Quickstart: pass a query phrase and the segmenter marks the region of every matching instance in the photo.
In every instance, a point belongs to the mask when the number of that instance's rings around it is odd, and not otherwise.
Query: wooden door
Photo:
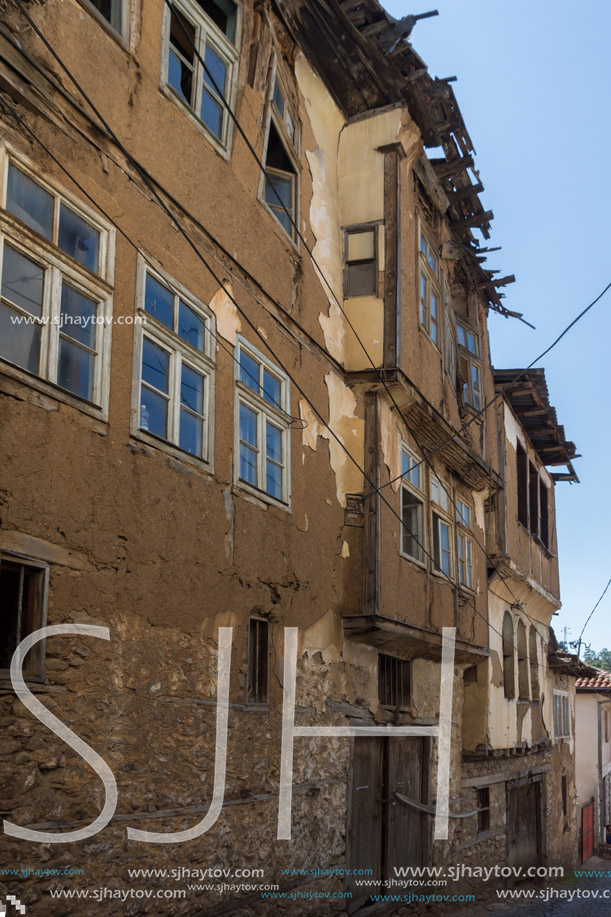
[[[593,855],[594,849],[594,801],[582,808],[581,815],[581,862],[583,863]]]
[[[419,866],[424,864],[426,819],[424,814],[398,801],[394,796],[395,792],[419,802],[427,799],[426,740],[420,737],[391,739],[380,737],[358,737],[353,743],[347,849],[347,862],[351,871],[347,881],[347,888],[352,894],[348,911],[352,913],[367,902],[370,896],[384,893],[383,880],[395,877],[394,866]],[[371,869],[373,874],[353,876],[353,871]],[[367,880],[368,885],[357,885],[355,879],[359,881]]]
[[[541,865],[541,846],[542,826],[541,803],[541,783],[531,781],[508,787],[507,822],[507,861],[509,866],[526,868]]]

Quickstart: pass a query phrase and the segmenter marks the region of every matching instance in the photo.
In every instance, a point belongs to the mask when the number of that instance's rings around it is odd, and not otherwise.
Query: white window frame
[[[120,17],[121,23],[118,29],[107,19],[102,14],[95,6],[91,0],[79,0],[82,6],[96,18],[103,28],[105,28],[113,38],[117,39],[121,45],[127,48],[129,44],[129,31],[131,11],[131,0],[118,0],[121,7]]]
[[[464,379],[464,374],[461,367],[463,402],[478,412],[483,406],[483,383],[481,353],[481,337],[479,331],[462,321],[457,321],[457,336],[459,327],[463,332],[467,341],[467,333],[473,336],[476,350],[476,354],[466,346],[458,342],[459,368],[461,360],[466,362],[468,369],[468,378]],[[477,371],[479,386],[476,390],[473,384],[472,371],[474,367]]]
[[[180,459],[194,463],[208,471],[213,472],[214,440],[215,370],[215,351],[216,327],[214,313],[206,305],[196,298],[180,283],[157,267],[149,258],[146,262],[139,254],[136,307],[134,361],[131,422],[131,435],[161,449],[169,451]],[[140,427],[143,341],[145,337],[169,354],[168,401],[168,439],[161,437]],[[205,325],[204,352],[197,350],[175,332],[161,322],[145,309],[146,278],[149,274],[173,294],[175,311],[177,301],[182,300],[199,315]],[[180,401],[181,369],[183,362],[205,378],[203,455],[199,456],[181,449],[179,444],[181,405]]]
[[[207,43],[213,46],[215,52],[227,63],[227,87],[225,93],[225,99],[230,109],[235,112],[240,54],[241,32],[241,5],[236,3],[235,40],[231,41],[194,0],[173,0],[173,5],[191,24],[196,31],[195,43],[200,57],[205,61],[205,48]],[[196,126],[225,158],[229,159],[234,131],[234,124],[226,107],[210,85],[212,92],[222,108],[222,126],[220,139],[208,126],[198,113],[201,109],[201,102],[205,73],[203,65],[194,52],[193,80],[195,85],[195,107],[188,103],[169,83],[170,38],[171,10],[164,3],[163,26],[163,45],[161,59],[161,87],[163,92],[183,109]]]
[[[570,739],[571,733],[569,696],[567,691],[557,690],[553,690],[553,712],[554,738],[559,740],[566,739]]]
[[[234,376],[235,384],[234,460],[234,482],[237,488],[253,495],[263,501],[289,511],[291,507],[290,442],[290,396],[288,376],[239,334],[236,339]],[[240,403],[244,405],[257,414],[257,435],[258,441],[257,476],[259,482],[265,481],[266,472],[265,427],[266,419],[282,430],[282,443],[284,460],[282,478],[282,499],[278,499],[263,489],[248,482],[240,477]],[[279,380],[281,385],[280,408],[269,402],[240,380],[240,358],[242,350]]]
[[[45,627],[47,622],[49,579],[50,568],[48,563],[35,558],[0,548],[0,568],[3,561],[31,568],[38,571],[42,578],[39,613],[36,630]],[[23,667],[23,673],[26,681],[41,683],[45,681],[45,650],[46,640],[42,639],[38,644],[39,664],[33,672],[30,667],[31,663],[26,655]],[[10,669],[0,668],[0,683],[10,677]]]
[[[110,360],[113,314],[113,297],[112,293],[115,231],[90,208],[59,185],[42,177],[29,161],[9,144],[0,145],[1,204],[0,215],[0,275],[2,270],[5,243],[45,270],[43,293],[39,370],[33,373],[0,357],[0,369],[28,386],[69,404],[101,420],[107,421],[110,384]],[[98,304],[92,400],[87,400],[56,383],[59,352],[62,279]],[[48,240],[6,209],[9,167],[11,163],[54,199],[52,240]],[[59,208],[62,203],[99,232],[98,272],[94,273],[56,245],[59,225]],[[10,307],[19,314],[27,314],[12,302]]]
[[[402,441],[400,447],[400,461],[402,472],[404,464],[404,456],[409,462],[409,468],[403,475],[401,479],[400,498],[401,531],[400,536],[400,552],[403,557],[421,566],[425,566],[426,539],[425,534],[425,507],[426,503],[425,482],[425,470],[421,459]],[[416,546],[417,556],[410,554],[405,547],[406,542],[410,537],[403,523],[403,496],[404,492],[415,498],[420,504],[418,514],[418,532],[412,533],[418,542]]]
[[[456,392],[458,367],[458,347],[455,329],[452,317],[454,313],[447,278],[444,277],[444,364],[445,370],[449,378],[453,389]]]
[[[446,580],[454,581],[455,571],[454,521],[451,510],[452,506],[450,495],[451,491],[447,483],[431,471],[430,479],[431,511],[432,572]],[[448,526],[449,573],[443,570],[442,565],[438,564],[435,555],[435,531],[438,526],[437,537],[440,553],[439,560],[441,560],[442,551],[441,546],[441,538],[439,528],[443,525]]]
[[[444,286],[443,270],[440,256],[435,246],[431,243],[429,235],[423,229],[421,220],[418,220],[418,269],[417,273],[419,326],[423,329],[436,348],[441,352],[443,327],[442,315],[444,308],[442,293]],[[437,306],[435,319],[433,319],[431,309],[431,290],[435,293]],[[436,268],[431,267],[429,256],[434,257],[436,264]],[[426,291],[423,296],[422,283],[424,278],[426,286]],[[422,249],[423,242],[426,247],[426,254]],[[431,331],[434,326],[435,334]]]
[[[474,540],[472,527],[474,510],[472,505],[458,495],[456,500],[457,536],[456,559],[457,579],[459,587],[475,592],[474,577]]]
[[[294,168],[294,178],[292,190],[293,205],[291,215],[294,223],[298,228],[300,213],[300,125],[289,99],[289,95],[279,72],[279,68],[277,58],[274,64],[269,92],[268,107],[265,134],[265,142],[262,161],[265,165],[260,177],[258,197],[265,208],[274,218],[275,224],[279,225],[284,234],[288,237],[295,247],[299,250],[299,239],[295,227],[291,224],[289,233],[278,220],[273,210],[266,201],[267,172],[285,177],[290,174],[266,165],[270,131],[270,126],[273,124],[278,133],[286,153]],[[290,114],[294,127],[294,139],[290,138],[286,126],[285,119],[281,116],[274,100],[274,91],[277,84],[283,96],[284,103]]]

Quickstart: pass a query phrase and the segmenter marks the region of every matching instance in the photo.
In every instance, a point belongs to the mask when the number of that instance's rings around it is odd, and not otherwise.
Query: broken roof
[[[498,272],[484,269],[487,252],[495,249],[482,249],[471,231],[477,227],[488,240],[493,211],[486,211],[478,196],[484,189],[474,162],[475,151],[450,83],[456,77],[434,78],[408,40],[416,20],[436,15],[437,11],[395,19],[375,0],[275,0],[276,6],[298,43],[321,76],[340,108],[348,118],[400,102],[406,103],[412,117],[420,130],[426,148],[443,148],[444,156],[430,160],[438,180],[448,199],[447,216],[456,242],[460,247],[474,281],[491,308],[505,316],[521,317],[521,313],[511,312],[501,302],[505,295],[499,289],[516,280],[513,275],[494,279]]]
[[[541,462],[547,466],[566,465],[568,473],[556,473],[551,475],[554,480],[580,482],[571,461],[578,456],[575,444],[565,438],[564,427],[558,423],[556,411],[549,401],[549,396],[544,369],[493,369],[494,381],[497,389],[501,390],[518,418]]]

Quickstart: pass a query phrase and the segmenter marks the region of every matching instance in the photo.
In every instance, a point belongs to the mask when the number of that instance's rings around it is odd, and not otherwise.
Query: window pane
[[[169,354],[163,349],[144,336],[143,341],[142,370],[142,380],[162,392],[167,393],[168,389],[169,361]]]
[[[117,31],[121,32],[121,0],[91,0],[92,4],[100,13],[113,27]]]
[[[471,332],[467,332],[467,346],[470,352],[477,356],[477,350],[475,337]]]
[[[63,334],[93,349],[95,348],[96,332],[97,303],[87,297],[67,284],[63,283],[61,294],[61,330]]]
[[[421,523],[422,513],[421,509],[422,505],[420,501],[416,498],[406,488],[402,488],[402,540],[403,552],[414,559],[422,560],[422,528]]]
[[[4,247],[1,296],[39,319],[42,315],[42,311],[44,276],[44,269],[5,243]]]
[[[170,47],[168,67],[168,83],[190,107],[192,105],[193,71]]]
[[[35,324],[17,324],[17,320],[26,320],[24,316],[18,315],[15,311],[4,304],[0,304],[0,357],[13,363],[32,373],[38,373],[39,369],[41,328]]]
[[[80,397],[92,401],[93,399],[94,355],[62,336],[59,345],[59,356],[57,381],[58,385]]]
[[[33,229],[48,239],[52,241],[53,229],[54,199],[52,195],[18,169],[11,164],[8,172],[7,195],[6,209],[16,216]]]
[[[456,329],[458,342],[462,346],[466,346],[465,332],[463,327],[457,323]]]
[[[268,204],[275,207],[281,207],[283,204],[289,212],[292,208],[292,193],[293,183],[291,178],[268,172],[266,174],[266,186],[265,199]],[[280,219],[281,215],[277,214]]]
[[[421,234],[420,241],[420,249],[422,253],[426,256],[427,252],[427,244],[425,238]]]
[[[429,249],[428,262],[430,267],[433,272],[437,275],[437,259],[433,253]]]
[[[375,237],[373,229],[360,232],[349,232],[347,235],[347,261],[360,261],[373,260],[375,257],[374,245]]]
[[[271,423],[266,422],[266,453],[267,457],[278,463],[282,463],[283,458],[282,441],[282,431]]]
[[[66,206],[61,203],[60,210],[58,241],[58,246],[84,266],[94,272],[98,271],[99,244],[100,234],[97,230]]]
[[[266,492],[270,495],[277,499],[282,499],[282,468],[268,460],[266,463]]]
[[[254,447],[257,447],[257,415],[254,411],[240,403],[240,424],[239,431],[240,439]]]
[[[229,39],[232,43],[235,39],[236,13],[236,5],[230,0],[197,0],[198,4]]]
[[[257,459],[256,452],[241,442],[240,447],[240,478],[250,484],[257,486]]]
[[[376,295],[376,266],[374,261],[367,263],[347,264],[347,296],[370,295]]]
[[[281,382],[264,368],[263,373],[263,396],[265,400],[281,408]]]
[[[199,414],[203,416],[204,386],[204,377],[183,363],[181,371],[181,404],[189,408]]]
[[[179,336],[200,352],[204,352],[205,346],[205,321],[192,309],[180,299],[179,306],[178,331]]]
[[[216,95],[225,96],[227,75],[227,65],[214,49],[211,45],[207,44],[204,59],[205,65],[204,76],[204,80],[211,88]]]
[[[150,432],[162,438],[167,438],[167,423],[168,401],[160,395],[152,391],[143,385],[141,387],[140,428]]]
[[[181,408],[179,442],[180,448],[190,453],[201,457],[203,454],[203,423],[202,419]]]
[[[259,381],[259,376],[260,368],[258,362],[253,359],[246,351],[240,349],[240,380],[255,392],[259,393],[260,388]]]
[[[275,103],[281,116],[284,116],[284,98],[281,89],[277,80],[276,80],[274,85],[273,100]]]
[[[208,89],[203,86],[202,95],[201,111],[200,115],[202,120],[216,137],[220,138],[222,133],[223,115],[223,110],[221,105],[212,98]]]
[[[288,235],[292,238],[293,228],[291,221],[291,214],[285,212],[285,211],[273,208],[273,213],[275,217]]]
[[[173,330],[174,297],[171,291],[169,290],[151,275],[147,273],[146,279],[145,296],[145,310],[151,314],[169,328]]]

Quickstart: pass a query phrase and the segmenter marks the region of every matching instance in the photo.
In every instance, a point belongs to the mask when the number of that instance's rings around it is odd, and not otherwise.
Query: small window
[[[456,328],[457,337],[459,348],[459,361],[460,373],[462,381],[464,402],[479,411],[482,406],[482,386],[480,354],[480,343],[479,334],[471,330],[457,321]]]
[[[548,488],[540,477],[538,470],[534,463],[528,459],[526,451],[519,441],[517,447],[516,466],[517,476],[518,520],[545,548],[549,549],[549,505]]]
[[[240,341],[236,369],[238,413],[237,422],[237,477],[239,482],[248,486],[280,503],[287,504],[289,499],[289,441],[288,437],[289,409],[288,378],[253,348]]]
[[[107,21],[115,31],[121,34],[123,25],[123,4],[128,2],[128,0],[87,0],[95,9],[103,19]]]
[[[432,474],[430,483],[431,489],[431,500],[433,505],[432,518],[433,552],[434,569],[449,578],[453,577],[453,529],[452,520],[448,518],[450,511],[450,502],[449,487],[440,478]]]
[[[526,700],[530,699],[529,675],[529,662],[527,652],[527,644],[526,629],[522,620],[518,620],[517,629],[518,676],[519,692],[519,700]]]
[[[504,690],[505,697],[509,699],[515,698],[515,657],[513,620],[510,613],[506,611],[503,618],[502,639]]]
[[[8,677],[12,658],[16,648],[24,638],[45,625],[48,577],[48,566],[33,561],[23,560],[15,556],[0,555],[0,677]],[[30,650],[24,660],[23,669],[24,676],[37,680],[42,680],[44,674],[43,655],[43,642],[41,641]]]
[[[249,622],[248,649],[247,704],[255,705],[267,704],[269,700],[268,658],[269,654],[269,626],[267,621],[252,617]]]
[[[517,487],[518,509],[518,521],[528,529],[529,514],[528,491],[528,462],[526,452],[519,441],[517,447],[516,463],[517,467]]]
[[[299,133],[296,119],[291,110],[285,93],[276,77],[274,83],[270,113],[266,150],[263,198],[267,206],[292,240],[296,238],[298,187],[298,164]]]
[[[31,374],[50,382],[78,398],[97,406],[105,406],[108,394],[108,378],[103,372],[104,357],[110,346],[111,298],[107,288],[99,283],[99,277],[106,277],[108,234],[99,224],[54,190],[38,181],[14,162],[8,163],[5,210],[22,224],[12,226],[8,222],[5,234],[0,237],[0,358]],[[31,230],[28,241],[24,241],[23,223]],[[51,243],[53,250],[41,242],[41,237]]]
[[[422,563],[424,559],[423,553],[424,539],[424,495],[422,489],[422,462],[403,445],[402,454],[401,520],[402,518],[401,535],[402,553],[407,557]]]
[[[409,661],[379,653],[378,658],[378,669],[379,699],[380,705],[396,708],[410,707],[411,701],[411,665]]]
[[[377,236],[375,228],[353,228],[345,230],[345,297],[351,297],[368,295],[377,296],[377,281],[378,269],[376,253],[377,245]]]
[[[570,738],[569,708],[568,693],[556,691],[554,691],[553,696],[554,714],[553,712],[554,724],[554,734],[556,738]]]
[[[441,347],[440,329],[440,309],[441,297],[440,293],[441,269],[438,256],[431,242],[420,229],[419,246],[419,284],[420,324],[437,346]]]
[[[168,58],[167,85],[182,102],[190,108],[212,136],[224,148],[228,147],[231,123],[227,108],[234,105],[238,55],[235,45],[237,16],[237,6],[230,0],[174,0],[168,16]]]
[[[535,626],[531,624],[529,632],[529,654],[530,670],[531,690],[532,700],[538,703],[540,698],[539,668],[537,642],[537,632]]]
[[[484,787],[477,790],[478,825],[478,834],[482,834],[488,832],[491,826],[490,817],[490,787]]]
[[[444,282],[444,318],[445,326],[444,366],[447,374],[453,387],[456,388],[457,368],[457,342],[456,338],[453,318],[454,312],[447,282]]]
[[[147,270],[145,274],[143,312],[147,322],[141,326],[141,364],[138,412],[138,429],[174,445],[183,451],[209,462],[211,431],[210,413],[213,400],[214,366],[212,361],[211,332],[212,317],[202,305],[171,287],[167,281]]]
[[[473,589],[473,539],[470,533],[472,528],[472,510],[470,506],[464,502],[460,497],[456,500],[458,529],[457,536],[458,558],[458,574],[459,584],[469,589]]]

